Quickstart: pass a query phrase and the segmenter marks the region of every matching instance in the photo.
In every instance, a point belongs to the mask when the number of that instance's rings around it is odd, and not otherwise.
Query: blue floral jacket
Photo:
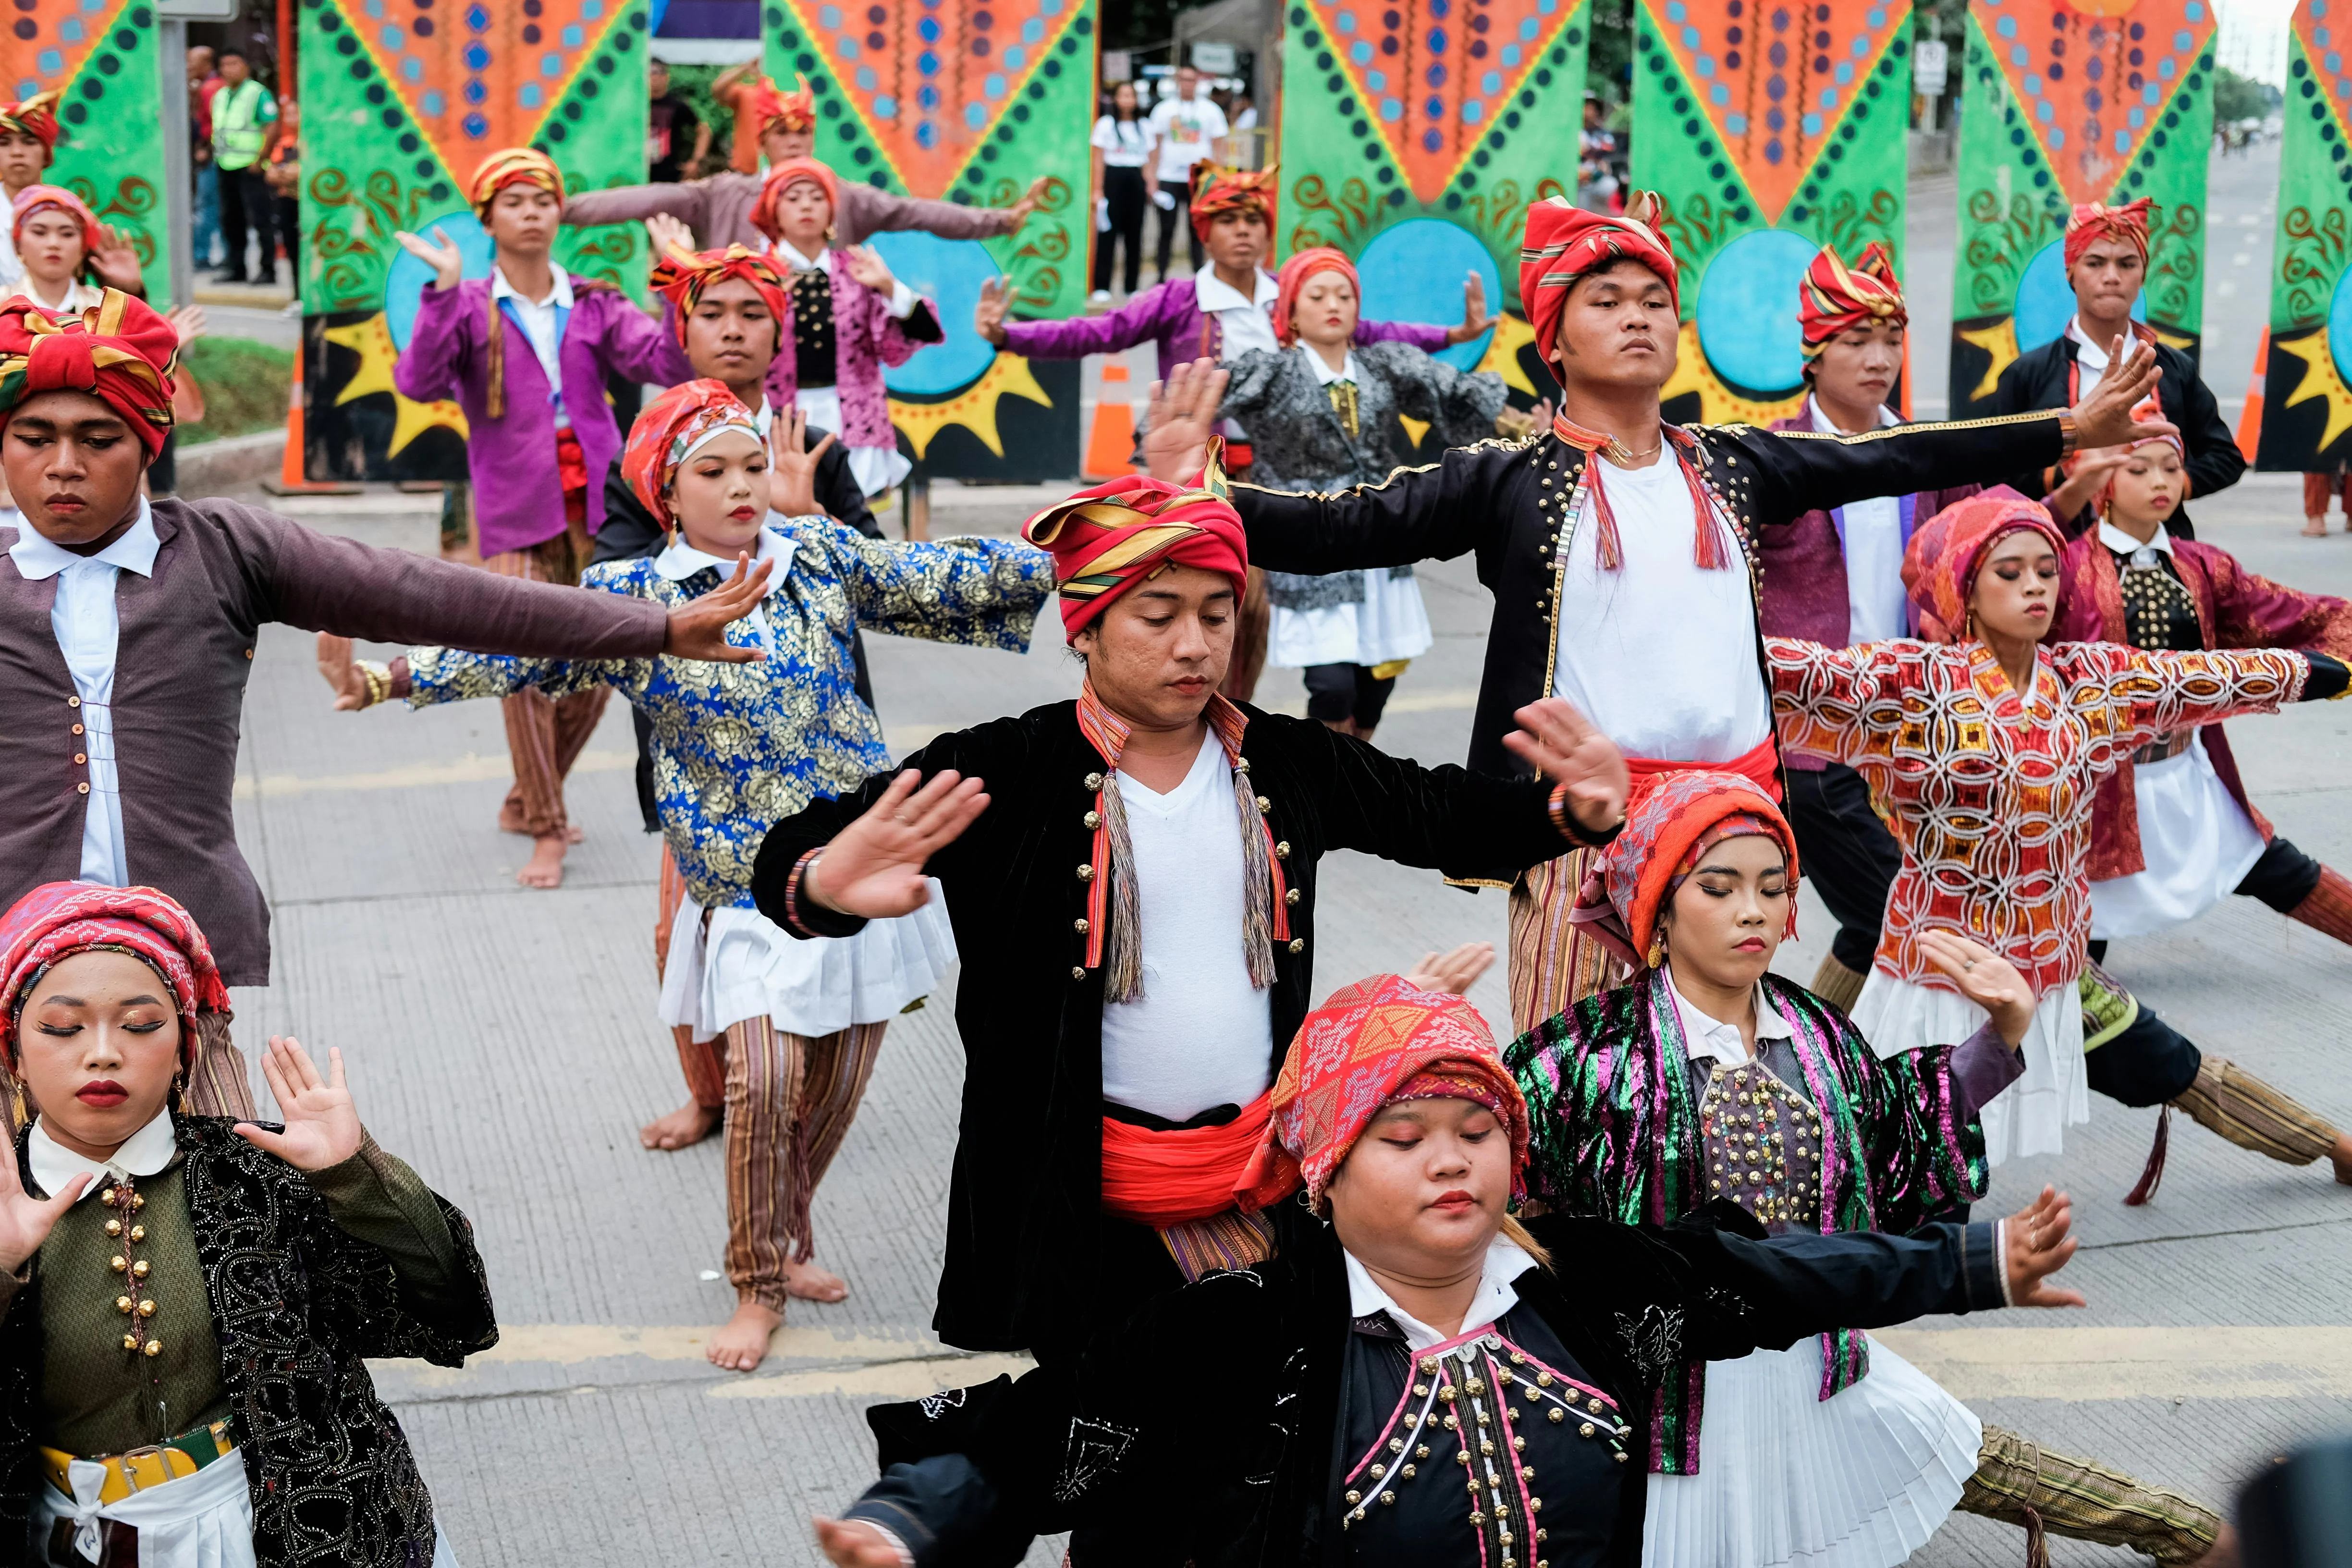
[[[654,731],[656,798],[666,837],[694,900],[706,907],[752,907],[751,871],[767,829],[815,800],[841,795],[891,763],[877,719],[855,692],[851,641],[858,626],[909,637],[1019,652],[1027,648],[1037,607],[1055,588],[1050,556],[1019,542],[967,538],[927,542],[878,542],[824,518],[770,519],[759,557],[779,563],[760,614],[727,627],[730,645],[768,647],[765,661],[731,665],[672,658],[575,660],[483,655],[442,647],[412,648],[408,656],[411,706],[508,695],[530,687],[554,697],[604,684],[620,691],[646,716]],[[597,563],[583,574],[583,587],[644,598],[674,609],[717,587],[721,574],[715,565],[673,579],[658,557]]]

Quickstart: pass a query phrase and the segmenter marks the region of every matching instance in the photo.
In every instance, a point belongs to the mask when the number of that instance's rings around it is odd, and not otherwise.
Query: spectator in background
[[[217,267],[221,238],[218,182],[212,147],[213,123],[211,106],[213,99],[225,84],[216,72],[213,48],[200,45],[186,49],[192,157],[194,168],[192,232],[192,249],[195,266],[207,268]]]
[[[2305,537],[2326,537],[2328,531],[2326,521],[2331,497],[2340,495],[2347,532],[2352,532],[2352,475],[2347,475],[2345,465],[2340,463],[2332,470],[2310,471],[2304,474],[2304,488],[2305,525],[2302,531]]]
[[[1613,169],[1620,152],[1617,137],[1604,124],[1604,106],[1598,94],[1589,93],[1584,98],[1579,174],[1578,205],[1587,211],[1604,213],[1618,210],[1619,184]]]
[[[737,174],[758,174],[762,166],[761,142],[761,117],[755,108],[755,100],[763,82],[758,58],[730,66],[711,83],[710,93],[713,101],[732,116],[730,148],[729,167]]]
[[[1152,137],[1150,121],[1141,115],[1133,82],[1118,82],[1112,90],[1110,110],[1097,120],[1090,137],[1094,166],[1093,187],[1097,237],[1091,301],[1107,304],[1115,246],[1124,246],[1124,292],[1133,295],[1139,282],[1144,215],[1149,198],[1146,172],[1151,161]]]
[[[300,184],[299,120],[299,104],[290,98],[282,104],[278,133],[269,153],[265,175],[271,195],[271,206],[276,227],[283,242],[291,283],[298,306],[301,285],[299,198]]]
[[[1234,98],[1230,118],[1231,131],[1237,133],[1255,129],[1258,124],[1258,114],[1251,96],[1244,93]]]
[[[666,62],[655,58],[648,63],[649,103],[646,158],[649,182],[677,183],[696,174],[709,151],[712,132],[686,100],[672,93],[669,68]],[[690,155],[683,151],[690,141],[692,148]]]
[[[1191,65],[1178,68],[1176,94],[1153,105],[1150,122],[1157,151],[1157,190],[1152,198],[1161,213],[1155,266],[1161,282],[1168,279],[1173,239],[1179,228],[1191,228],[1178,210],[1190,200],[1192,165],[1213,155],[1213,143],[1230,132],[1223,110],[1201,94],[1202,74]],[[1196,275],[1203,267],[1203,242],[1197,229],[1191,229],[1189,242],[1191,265]]]
[[[268,88],[255,79],[244,52],[231,47],[218,52],[218,68],[224,86],[212,99],[213,148],[217,169],[223,227],[229,252],[222,281],[246,283],[247,230],[258,240],[257,271],[250,280],[266,287],[277,284],[277,245],[271,192],[262,164],[271,128],[278,118],[278,104]]]

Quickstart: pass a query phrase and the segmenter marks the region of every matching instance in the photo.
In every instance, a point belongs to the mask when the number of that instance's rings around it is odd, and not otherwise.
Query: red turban
[[[1528,207],[1520,271],[1521,303],[1535,333],[1539,354],[1549,365],[1570,289],[1577,279],[1614,258],[1628,258],[1642,264],[1662,279],[1678,312],[1678,268],[1669,242],[1657,228],[1664,208],[1654,193],[1637,193],[1622,215],[1595,214],[1576,207],[1559,195]]]
[[[1751,779],[1727,771],[1688,769],[1663,773],[1634,797],[1621,833],[1596,856],[1570,920],[1594,927],[1594,934],[1637,968],[1649,963],[1662,910],[1706,849],[1732,836],[1764,835],[1780,843],[1792,883],[1798,874],[1798,848],[1791,828],[1775,801]],[[1791,893],[1786,934],[1793,936],[1797,904]]]
[[[1356,266],[1339,250],[1328,247],[1317,247],[1297,253],[1285,263],[1278,273],[1279,292],[1274,314],[1274,331],[1278,342],[1286,348],[1296,343],[1298,335],[1292,317],[1301,290],[1310,278],[1330,270],[1343,274],[1356,291],[1360,312],[1361,290]]]
[[[1271,230],[1274,222],[1278,187],[1278,164],[1254,171],[1226,167],[1203,159],[1194,163],[1190,172],[1189,214],[1195,233],[1204,240],[1218,216],[1227,212],[1257,211]]]
[[[55,115],[58,94],[50,90],[37,93],[20,101],[0,105],[0,129],[29,135],[40,142],[52,156],[60,136],[60,129]]]
[[[758,439],[761,436],[754,416],[721,381],[705,378],[684,383],[669,389],[645,407],[629,429],[621,461],[623,478],[644,506],[666,530],[677,525],[668,493],[678,468],[697,448],[722,430],[740,429]]]
[[[1954,644],[1968,637],[1968,601],[1981,565],[1996,543],[2011,532],[2029,529],[2041,534],[2063,560],[2067,543],[2045,508],[2004,486],[1997,486],[1944,510],[1916,530],[1906,550],[1902,574],[1922,639]]]
[[[814,131],[815,121],[814,98],[803,77],[796,77],[797,89],[788,95],[781,91],[772,79],[762,74],[755,78],[744,112],[751,117],[762,135],[773,129],[792,132]]]
[[[28,397],[57,389],[88,393],[106,402],[125,418],[152,460],[173,426],[172,396],[179,334],[170,322],[142,301],[110,288],[102,291],[100,302],[78,315],[56,317],[20,294],[0,306],[0,429],[9,415]]]
[[[1033,516],[1024,527],[1024,538],[1054,556],[1066,632],[1073,637],[1120,595],[1174,563],[1225,574],[1238,597],[1246,590],[1247,557],[1244,530],[1235,510],[1217,495],[1132,473],[1080,491]]]
[[[1459,994],[1423,991],[1397,975],[1363,980],[1333,994],[1305,1019],[1290,1046],[1272,1092],[1268,1135],[1236,1192],[1244,1210],[1264,1209],[1304,1184],[1310,1204],[1318,1206],[1328,1183],[1366,1128],[1390,1103],[1416,1099],[1466,1099],[1486,1106],[1503,1122],[1509,1140],[1514,1196],[1522,1195],[1521,1176],[1530,1142],[1528,1116],[1522,1092],[1502,1062],[1485,1018]]]
[[[1846,331],[1881,321],[1900,327],[1907,325],[1907,310],[1891,257],[1882,242],[1873,241],[1851,268],[1843,264],[1833,247],[1824,246],[1806,271],[1800,289],[1800,319],[1802,352],[1807,360],[1817,356],[1829,342]]]
[[[2071,268],[2093,243],[2118,237],[2131,244],[2145,263],[2149,254],[2150,198],[2141,197],[2117,206],[2091,203],[2075,205],[2070,213],[2063,241],[2064,266]]]
[[[13,1070],[19,1059],[20,1015],[40,976],[58,960],[90,948],[126,952],[148,963],[171,990],[182,1025],[181,1046],[184,1063],[194,1062],[202,1015],[227,1015],[231,1001],[203,934],[187,910],[166,894],[147,887],[112,888],[78,882],[51,882],[31,889],[0,918],[0,1057]]]
[[[786,188],[803,180],[813,181],[823,189],[831,206],[837,215],[840,206],[837,176],[827,165],[813,158],[804,157],[787,160],[770,168],[749,218],[755,228],[772,241],[779,237],[780,228],[776,220],[776,206]]]
[[[787,286],[770,261],[738,243],[722,249],[693,253],[674,250],[656,262],[649,277],[650,287],[675,305],[675,331],[682,347],[687,340],[687,322],[703,295],[712,287],[730,279],[740,279],[753,285],[778,323],[779,349],[791,342],[791,315],[787,300]]]
[[[546,154],[530,147],[517,147],[493,153],[478,165],[468,186],[469,200],[478,216],[486,218],[498,193],[518,183],[551,193],[560,204],[566,195],[561,171]]]

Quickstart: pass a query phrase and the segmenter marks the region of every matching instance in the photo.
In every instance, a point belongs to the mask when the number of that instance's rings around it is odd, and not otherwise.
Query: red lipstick
[[[124,1103],[130,1097],[128,1090],[113,1080],[97,1079],[87,1083],[76,1092],[76,1100],[94,1109],[111,1109]]]

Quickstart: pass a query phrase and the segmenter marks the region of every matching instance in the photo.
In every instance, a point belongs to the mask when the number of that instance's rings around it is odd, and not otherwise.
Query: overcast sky
[[[2248,76],[2284,88],[2289,28],[2295,0],[2217,0],[2220,26],[2218,61]]]

